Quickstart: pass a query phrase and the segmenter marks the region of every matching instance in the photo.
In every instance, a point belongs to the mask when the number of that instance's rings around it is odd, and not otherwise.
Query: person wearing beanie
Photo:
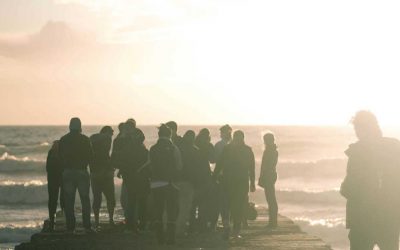
[[[90,218],[91,209],[89,196],[90,184],[90,176],[87,168],[93,157],[93,153],[91,143],[88,137],[82,134],[81,122],[79,118],[72,118],[69,126],[70,132],[61,138],[59,144],[59,152],[64,169],[63,174],[63,184],[65,199],[65,208],[66,224],[68,232],[73,232],[76,226],[75,213],[74,215],[75,207],[75,199],[76,191],[78,190],[82,206],[82,219],[85,232],[92,232]]]

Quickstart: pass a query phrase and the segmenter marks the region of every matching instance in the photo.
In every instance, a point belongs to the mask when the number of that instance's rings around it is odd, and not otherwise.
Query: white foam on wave
[[[4,152],[0,158],[0,161],[10,160],[13,161],[18,161],[27,162],[31,161],[36,162],[41,162],[41,161],[36,159],[32,159],[28,157],[19,157],[12,155],[7,152]]]
[[[321,226],[331,228],[341,226],[345,226],[345,218],[328,218],[314,219],[306,217],[302,216],[304,217],[298,217],[292,218],[296,221],[309,223],[308,224],[311,226]]]
[[[21,185],[25,187],[34,186],[42,186],[47,184],[47,183],[40,180],[22,181],[18,181],[6,180],[4,181],[0,181],[0,186],[21,186]]]
[[[45,161],[29,158],[31,157],[17,157],[13,155],[11,155],[6,152],[1,156],[0,157],[0,173],[13,174],[18,174],[26,172],[28,173],[31,172],[41,172],[45,171]]]

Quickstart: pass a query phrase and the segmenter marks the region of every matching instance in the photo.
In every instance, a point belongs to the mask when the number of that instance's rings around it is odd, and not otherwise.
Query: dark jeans
[[[124,214],[125,220],[128,216],[128,211],[127,213],[128,208],[127,193],[126,183],[123,179],[122,183],[121,188],[120,200],[121,206],[124,212]]]
[[[124,183],[126,190],[126,206],[124,211],[127,224],[128,227],[133,230],[136,230],[138,226],[138,221],[140,222],[139,227],[144,230],[147,222],[146,217],[147,219],[147,207],[148,193],[140,188],[137,184],[137,177],[124,177],[123,183]]]
[[[190,216],[189,220],[190,224],[190,230],[194,231],[192,230],[198,231],[196,230],[204,231],[207,227],[207,223],[209,219],[210,215],[209,208],[210,204],[208,202],[207,198],[209,198],[209,194],[207,188],[208,187],[202,187],[198,188],[195,188],[191,211],[190,212]]]
[[[111,209],[115,208],[116,203],[115,198],[114,174],[114,172],[112,171],[108,171],[110,172],[100,173],[92,173],[91,176],[91,181],[93,196],[93,205],[92,205],[94,212],[98,212],[100,209],[102,201],[102,194],[104,194],[106,198],[107,202],[107,209]]]
[[[378,230],[375,228],[351,228],[348,236],[350,241],[350,250],[373,250],[375,245],[378,245],[380,250],[399,250],[399,228],[390,229],[389,227]]]
[[[62,183],[62,174],[57,173],[53,174],[54,173],[48,173],[47,177],[48,187],[48,196],[49,198],[48,203],[48,207],[49,217],[52,222],[54,222],[55,215],[57,208],[58,200],[60,196],[60,206],[63,211],[65,207],[64,200],[64,193]]]
[[[227,189],[228,198],[229,202],[229,207],[230,215],[232,219],[233,223],[233,232],[236,234],[240,233],[241,228],[244,216],[244,213],[246,208],[246,204],[248,192],[246,190],[242,190],[234,188],[233,189],[232,187]]]
[[[172,242],[174,241],[175,235],[176,225],[176,221],[178,217],[179,211],[179,196],[178,189],[171,185],[161,187],[152,189],[153,196],[155,209],[155,225],[157,233],[157,237],[160,244],[163,240],[164,236],[163,214],[166,210],[167,218],[167,226],[168,240]]]
[[[270,225],[277,225],[278,207],[275,191],[275,183],[271,182],[273,183],[266,183],[266,187],[264,189],[265,195],[268,205],[269,217],[269,221]]]
[[[78,190],[81,202],[82,208],[82,215],[83,225],[85,229],[91,229],[90,215],[91,211],[90,202],[89,192],[90,188],[90,179],[88,171],[86,170],[65,169],[63,173],[63,181],[65,200],[65,212],[66,218],[67,230],[74,230],[76,225],[75,212],[75,199],[76,191]]]
[[[211,215],[210,220],[212,229],[216,227],[218,221],[219,215],[221,215],[222,223],[224,228],[229,228],[230,224],[230,211],[229,198],[229,194],[228,190],[225,185],[219,183],[214,186],[214,189],[211,190],[211,194],[212,200],[215,202],[210,203],[211,207],[211,212],[210,210]]]

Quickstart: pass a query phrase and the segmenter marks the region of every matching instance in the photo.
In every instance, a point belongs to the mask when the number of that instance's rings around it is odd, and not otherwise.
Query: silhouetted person
[[[90,177],[87,168],[93,158],[93,154],[91,144],[89,138],[81,133],[81,122],[79,118],[72,118],[69,126],[70,132],[62,137],[59,144],[59,152],[65,168],[63,172],[63,183],[65,199],[65,210],[67,230],[72,232],[75,228],[75,218],[74,207],[76,190],[78,190],[82,206],[82,211],[83,225],[86,232],[92,232],[91,227],[90,216],[91,210],[89,194],[90,184]]]
[[[211,218],[211,208],[216,205],[209,200],[210,194],[212,191],[212,184],[213,180],[211,171],[210,164],[215,162],[215,156],[214,147],[211,143],[211,139],[209,130],[203,127],[200,131],[195,140],[195,144],[199,149],[199,162],[195,171],[195,177],[196,175],[195,184],[195,188],[192,211],[191,214],[191,225],[197,225],[194,229],[202,232],[206,231]],[[195,217],[197,213],[197,220]]]
[[[240,237],[241,224],[242,224],[247,196],[250,188],[251,193],[255,191],[255,161],[253,152],[251,148],[245,144],[243,132],[239,130],[234,133],[232,142],[225,147],[217,163],[214,173],[216,175],[222,172],[222,183],[227,193],[227,197],[229,201],[229,209],[233,222],[233,237]],[[224,238],[228,240],[230,232],[230,228],[229,224],[224,224]]]
[[[47,175],[48,191],[49,200],[48,201],[48,210],[49,214],[50,226],[49,230],[52,231],[54,230],[55,218],[59,196],[60,196],[60,206],[63,211],[65,206],[64,202],[64,198],[62,181],[63,167],[63,163],[61,160],[59,153],[59,142],[57,139],[53,144],[47,155],[46,168]]]
[[[113,130],[110,126],[106,126],[101,129],[100,133],[92,135],[90,138],[92,144],[93,152],[93,160],[90,164],[91,180],[92,189],[93,195],[93,203],[92,207],[94,212],[95,222],[96,227],[100,226],[99,225],[99,215],[101,206],[102,198],[102,193],[106,197],[107,203],[107,208],[109,216],[109,220],[110,224],[114,224],[113,216],[116,203],[115,198],[114,173],[114,168],[112,167],[110,155],[111,146],[112,142]]]
[[[167,236],[166,243],[171,245],[175,243],[175,239],[176,221],[178,216],[179,202],[179,194],[175,183],[178,178],[179,171],[182,169],[182,162],[181,162],[179,149],[171,142],[171,131],[169,127],[164,124],[162,124],[159,128],[158,134],[159,138],[156,144],[151,147],[149,155],[152,172],[151,177],[151,185],[155,209],[155,226],[157,239],[159,244],[165,244],[165,238],[163,216],[165,210],[167,214]]]
[[[123,122],[118,125],[118,127],[119,133],[118,133],[113,142],[111,157],[111,161],[113,168],[118,169],[117,176],[117,177],[121,179],[122,177],[121,168],[122,164],[121,160],[122,158],[121,153],[122,151],[123,139],[126,135],[126,124],[127,123]],[[120,199],[120,203],[124,213],[125,220],[126,220],[127,214],[127,193],[126,186],[123,181],[121,187]]]
[[[136,123],[130,120],[128,120],[125,125],[123,134],[115,140],[114,145],[115,147],[113,151],[112,158],[113,161],[118,168],[123,180],[123,184],[126,189],[126,200],[127,202],[125,210],[126,220],[126,232],[131,233],[137,233],[138,229],[138,220],[137,216],[138,208],[138,204],[140,197],[145,190],[142,190],[139,174],[139,169],[148,161],[148,152],[143,143],[144,139],[144,135],[141,130],[140,130],[135,127]]]
[[[147,221],[147,206],[148,198],[150,194],[150,183],[151,171],[148,160],[149,156],[149,152],[144,144],[145,138],[143,133],[140,129],[136,129],[135,146],[133,153],[135,159],[135,163],[133,164],[133,168],[131,168],[131,173],[128,173],[130,179],[127,183],[128,195],[128,207],[133,207],[132,216],[134,216],[135,222],[136,224],[138,221],[138,229],[142,230],[142,231],[146,229]]]
[[[271,133],[266,133],[263,138],[265,147],[262,159],[260,176],[259,178],[258,185],[264,188],[265,196],[268,204],[269,218],[268,228],[276,228],[277,226],[278,206],[275,193],[275,184],[277,180],[277,174],[276,167],[278,160],[278,153],[274,135]]]
[[[179,148],[181,148],[182,141],[182,137],[177,134],[178,126],[176,122],[174,121],[170,121],[165,124],[167,126],[171,129],[172,134],[171,139],[174,144]]]
[[[218,218],[220,214],[224,224],[229,224],[229,207],[227,197],[223,188],[221,184],[221,176],[217,176],[214,182],[214,186],[213,191],[211,195],[211,199],[213,200],[216,205],[211,208],[211,226],[210,224],[211,229],[215,229],[218,221]],[[216,143],[214,147],[215,149],[215,160],[218,161],[226,145],[230,143],[232,139],[232,128],[226,124],[220,128],[220,136],[221,140]]]
[[[190,217],[192,206],[194,191],[194,187],[200,185],[196,181],[196,171],[198,167],[199,161],[199,149],[194,145],[195,137],[195,132],[192,130],[188,130],[184,135],[182,139],[181,149],[181,153],[183,168],[179,175],[178,185],[179,187],[179,215],[177,223],[177,233],[180,234],[185,233],[187,224],[191,222]],[[191,228],[194,226],[190,223]]]
[[[370,111],[358,111],[353,119],[353,124],[358,141],[350,145],[346,152],[348,157],[347,174],[341,186],[341,194],[347,199],[346,212],[346,226],[350,229],[349,233],[350,247],[351,250],[372,250],[376,243],[380,249],[389,250],[399,249],[400,214],[400,199],[399,195],[400,189],[400,142],[395,139],[383,137],[376,117]]]

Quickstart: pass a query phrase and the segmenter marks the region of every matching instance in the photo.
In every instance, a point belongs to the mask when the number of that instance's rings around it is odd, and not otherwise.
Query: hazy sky
[[[383,123],[389,125],[400,125],[399,99],[400,65],[400,1],[304,0],[259,1],[239,0],[223,1],[213,0],[0,0],[0,105],[2,112],[0,124],[66,124],[71,116],[80,116],[85,124],[115,124],[132,116],[141,124],[153,124],[173,119],[182,124],[334,124],[345,125],[357,109],[369,109],[375,112]]]

